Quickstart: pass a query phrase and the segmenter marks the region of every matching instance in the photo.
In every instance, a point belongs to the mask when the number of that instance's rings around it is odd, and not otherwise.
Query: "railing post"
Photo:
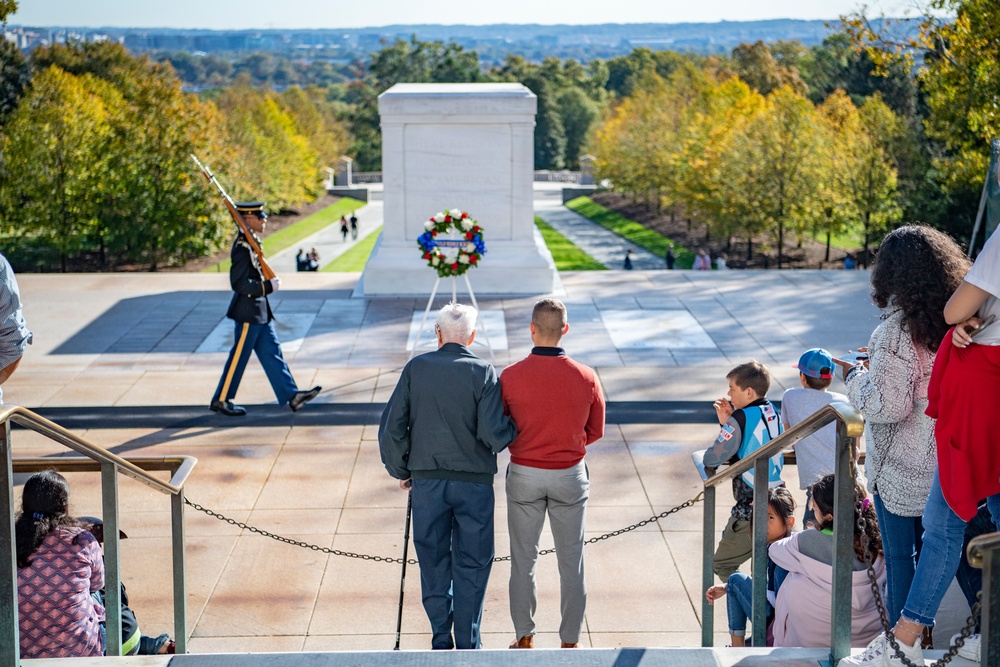
[[[751,573],[752,581],[752,646],[761,647],[766,646],[767,608],[766,592],[768,559],[767,554],[767,529],[769,466],[769,459],[761,457],[754,462],[754,470],[752,538],[753,543]]]
[[[2,567],[4,571],[0,576],[0,636],[0,664],[16,666],[20,664],[19,645],[19,626],[16,559],[15,550],[13,481],[10,421],[4,421],[0,426],[0,464],[3,468],[0,478],[0,520],[5,524],[0,530],[0,554],[7,553],[8,557],[4,558]]]
[[[855,508],[856,502],[854,477],[851,470],[851,459],[855,456],[856,438],[848,436],[848,425],[838,418],[835,457],[834,537],[835,545],[833,572],[831,646],[831,661],[835,665],[850,653],[851,641],[853,562],[856,558],[854,550]]]
[[[1000,667],[1000,582],[995,579],[1000,576],[1000,550],[992,548],[983,553],[982,574],[981,639],[981,664],[987,667]]]
[[[172,549],[173,573],[174,619],[174,634],[177,654],[187,653],[186,595],[186,577],[185,564],[184,497],[182,492],[171,496]]]
[[[713,565],[714,561],[715,535],[716,486],[705,486],[703,494],[703,569],[702,586],[700,592],[702,611],[702,647],[711,647],[714,643],[714,607],[708,604],[705,593],[714,583]]]
[[[105,655],[110,656],[120,656],[123,642],[121,620],[120,542],[118,508],[118,489],[117,468],[115,464],[110,462],[101,462],[102,504],[104,531],[105,597],[106,621],[106,646]]]

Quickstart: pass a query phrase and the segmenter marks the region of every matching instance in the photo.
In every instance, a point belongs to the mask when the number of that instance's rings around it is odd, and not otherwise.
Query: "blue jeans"
[[[235,333],[234,344],[231,350],[212,401],[221,401],[234,400],[251,353],[255,352],[280,405],[286,405],[298,388],[283,357],[273,321],[266,324],[258,324],[235,322]]]
[[[414,479],[412,487],[412,524],[414,545],[420,567],[423,606],[432,625],[432,649],[481,649],[480,629],[484,600],[494,554],[494,489],[490,484],[434,479]]]
[[[938,476],[936,473],[925,509],[923,546],[908,597],[901,613],[902,617],[926,626],[932,626],[940,604],[959,567],[966,527],[966,523],[951,510],[943,496]],[[991,497],[986,500],[995,523],[1000,516],[1000,494]]]
[[[752,614],[752,591],[753,583],[750,576],[742,572],[737,572],[729,577],[726,584],[727,598],[727,610],[730,634],[734,636],[745,636],[747,623]],[[769,602],[766,609],[769,617],[775,612]]]
[[[920,516],[912,517],[901,516],[888,511],[877,492],[873,498],[883,545],[885,559],[887,580],[886,589],[887,593],[886,608],[890,619],[898,618],[910,589],[921,548],[923,529]]]

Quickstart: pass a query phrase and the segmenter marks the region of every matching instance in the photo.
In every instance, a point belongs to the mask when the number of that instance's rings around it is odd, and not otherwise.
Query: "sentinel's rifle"
[[[259,262],[264,279],[269,280],[277,275],[267,263],[262,250],[251,231],[247,227],[242,215],[238,212],[234,203],[211,171],[199,161],[195,155],[191,154],[192,159],[208,181],[216,186],[221,194],[226,207],[257,257]]]

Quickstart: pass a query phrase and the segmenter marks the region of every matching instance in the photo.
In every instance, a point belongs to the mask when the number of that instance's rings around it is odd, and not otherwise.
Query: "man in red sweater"
[[[585,612],[584,541],[585,508],[589,495],[589,473],[584,462],[586,447],[604,436],[605,401],[594,370],[569,358],[559,344],[569,328],[564,304],[548,297],[534,306],[530,328],[534,348],[529,356],[505,369],[500,377],[504,407],[517,426],[518,435],[509,448],[511,456],[506,482],[511,558],[509,590],[511,614],[517,637],[510,648],[533,648],[534,623],[533,613],[537,606],[535,571],[541,531],[548,511],[560,573],[561,607],[560,636],[563,648],[577,648]]]

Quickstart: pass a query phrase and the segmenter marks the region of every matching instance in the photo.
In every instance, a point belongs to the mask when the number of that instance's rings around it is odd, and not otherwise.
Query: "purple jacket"
[[[777,593],[773,630],[775,647],[829,647],[831,638],[832,567],[833,537],[814,529],[809,529],[770,544],[768,555],[775,564],[788,572]],[[853,571],[852,610],[852,647],[864,647],[882,631],[866,568]],[[884,559],[880,556],[873,566],[880,587],[884,584],[886,578]]]

